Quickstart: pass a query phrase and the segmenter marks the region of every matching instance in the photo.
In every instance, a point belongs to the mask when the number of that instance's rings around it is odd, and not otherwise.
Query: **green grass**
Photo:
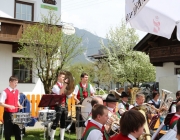
[[[32,130],[26,130],[26,134],[23,136],[23,140],[44,140],[44,133],[43,129],[36,129]],[[70,134],[70,136],[67,132],[65,135],[65,140],[76,140],[76,135],[74,134]],[[56,131],[56,134],[54,140],[59,140],[59,132],[60,132],[58,128]],[[13,137],[12,135],[11,140],[15,140],[14,135]]]

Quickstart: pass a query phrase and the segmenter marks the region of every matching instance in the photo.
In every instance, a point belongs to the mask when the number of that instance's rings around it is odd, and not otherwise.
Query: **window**
[[[30,68],[26,68],[25,66],[19,63],[20,59],[21,59],[23,58],[13,57],[13,74],[11,75],[18,77],[19,81],[17,82],[22,83],[32,83],[32,63],[31,59],[26,59],[26,63],[29,67],[30,65]]]
[[[29,21],[33,21],[33,19],[34,11],[33,13],[34,8],[34,4],[32,3],[28,3],[20,1],[18,1],[16,0],[15,3],[15,18],[17,19]]]
[[[180,68],[175,68],[175,72],[176,76],[178,74],[180,74]]]

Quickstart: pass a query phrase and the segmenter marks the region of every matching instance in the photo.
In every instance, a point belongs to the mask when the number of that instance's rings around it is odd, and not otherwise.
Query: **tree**
[[[95,82],[94,81],[95,77],[94,65],[91,63],[77,63],[73,65],[71,65],[71,67],[69,69],[73,76],[75,80],[75,82],[77,85],[80,81],[80,77],[81,73],[86,72],[89,76],[89,80],[87,80],[91,83]]]
[[[19,41],[20,46],[18,53],[23,55],[25,57],[24,58],[20,60],[20,64],[24,65],[26,68],[31,69],[32,67],[33,75],[33,76],[39,77],[44,86],[45,93],[47,94],[51,92],[52,85],[55,83],[57,77],[60,70],[65,69],[69,64],[72,59],[83,52],[84,50],[80,44],[81,44],[82,39],[78,37],[75,35],[66,35],[62,33],[61,26],[56,25],[58,24],[59,18],[51,11],[50,11],[47,16],[42,16],[42,20],[40,23],[36,23],[32,25],[27,26],[23,34],[21,39]],[[30,65],[26,62],[30,60],[32,65]]]
[[[121,83],[128,82],[134,85],[135,86],[141,82],[150,81],[154,81],[155,79],[155,69],[151,63],[150,64],[149,56],[142,52],[133,51],[133,48],[137,43],[139,39],[138,36],[133,28],[128,28],[124,20],[123,19],[120,26],[115,28],[114,30],[112,27],[107,35],[107,39],[109,40],[107,47],[102,42],[102,48],[104,51],[107,57],[106,61],[108,64],[113,74],[113,78]]]

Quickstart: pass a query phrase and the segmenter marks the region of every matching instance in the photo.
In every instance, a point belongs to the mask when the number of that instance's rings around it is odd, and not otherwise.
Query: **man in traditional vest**
[[[3,120],[4,122],[4,130],[5,140],[11,140],[11,136],[12,132],[13,131],[15,135],[15,140],[21,140],[21,134],[19,126],[13,123],[12,120],[12,114],[18,112],[18,108],[24,108],[20,105],[19,100],[19,92],[16,88],[16,87],[18,83],[18,78],[11,76],[9,79],[9,87],[4,90],[1,94],[0,99],[0,106],[3,106],[4,108]]]
[[[105,125],[105,129],[109,136],[113,135],[115,133],[111,130],[111,126],[113,122],[113,121],[117,120],[115,121],[119,121],[120,117],[119,113],[117,112],[116,111],[116,106],[118,101],[115,96],[116,95],[109,93],[111,94],[107,94],[102,96],[104,104],[107,108],[109,110],[108,115],[110,119],[108,119],[107,123]],[[113,126],[114,130],[115,131],[119,129],[118,127],[120,126]]]
[[[118,110],[121,116],[125,111],[129,110],[130,103],[129,105],[128,100],[129,95],[125,92],[123,91],[121,94],[120,99],[121,97],[121,99],[118,105]]]
[[[65,74],[67,73],[63,72],[60,72],[58,75],[57,83],[53,86],[52,91],[53,94],[62,95],[63,95],[63,98],[61,102],[61,105],[59,105],[55,107],[56,113],[56,118],[53,122],[52,127],[51,125],[50,136],[50,140],[54,140],[54,136],[56,131],[57,126],[58,126],[60,120],[60,140],[64,140],[65,128],[65,121],[67,117],[68,113],[67,98],[69,98],[72,96],[70,95],[68,96],[64,94],[64,92],[67,86],[68,81],[67,80],[69,79],[65,79]]]
[[[174,113],[176,112],[176,105],[180,100],[180,91],[177,91],[176,94],[176,100],[171,104],[169,112]]]
[[[77,104],[81,104],[85,98],[92,96],[94,96],[95,91],[92,86],[92,85],[88,83],[88,74],[86,73],[82,73],[80,77],[81,77],[81,81],[77,86],[76,84],[75,89],[73,93],[74,93],[74,99],[75,99]],[[84,126],[85,121],[83,119],[81,115],[81,108],[77,107],[76,108],[76,121],[77,119],[76,126],[76,132],[77,138],[78,140],[81,139],[83,133],[85,128],[85,124]]]
[[[171,129],[174,129],[174,127],[176,127],[176,125],[179,118],[180,118],[180,103],[177,103],[177,105],[176,105],[176,112],[172,118],[171,117],[170,124],[169,125]],[[176,128],[175,129],[176,129]]]
[[[107,107],[104,107],[106,106],[100,104],[96,104],[92,109],[92,118],[88,123],[82,138],[82,140],[107,140],[106,136],[104,132],[105,128],[104,130],[104,124],[107,122],[108,118],[108,111]]]
[[[142,135],[144,131],[142,130],[144,130],[145,118],[143,115],[143,114],[136,110],[130,110],[125,112],[124,112],[120,120],[120,132],[119,134],[114,136],[109,139],[112,140],[135,140],[141,136],[139,135]]]

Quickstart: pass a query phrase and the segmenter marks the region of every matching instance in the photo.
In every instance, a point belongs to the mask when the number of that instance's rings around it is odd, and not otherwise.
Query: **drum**
[[[86,121],[88,119],[89,115],[91,112],[92,108],[91,103],[92,97],[88,97],[84,99],[82,103],[82,106],[85,106],[81,108],[81,114],[84,121]]]
[[[56,111],[54,110],[49,110],[45,109],[47,110],[40,110],[38,116],[39,120],[44,122],[47,121],[53,121],[56,117]]]
[[[18,124],[26,124],[30,122],[31,120],[31,118],[30,113],[24,113],[18,112],[20,113],[13,113],[11,117],[13,123]]]

